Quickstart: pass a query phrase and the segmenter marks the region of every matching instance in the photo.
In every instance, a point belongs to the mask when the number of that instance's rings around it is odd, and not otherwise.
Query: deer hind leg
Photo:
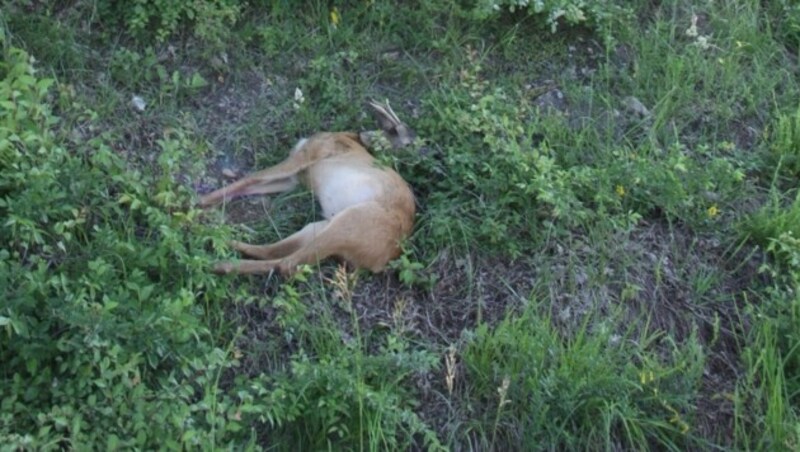
[[[388,211],[378,203],[367,203],[350,207],[333,217],[323,229],[314,235],[312,239],[291,254],[281,259],[278,267],[283,274],[293,274],[299,265],[314,264],[321,260],[331,256],[340,257],[360,268],[365,268],[375,272],[381,271],[391,259],[396,258],[400,253],[399,242],[402,237],[402,232]]]
[[[238,251],[248,256],[253,257],[260,260],[241,260],[233,262],[222,262],[215,265],[214,272],[222,274],[234,273],[247,274],[257,274],[268,273],[276,269],[281,262],[281,259],[292,254],[312,241],[328,224],[328,219],[308,224],[299,231],[284,239],[272,244],[264,245],[253,245],[237,241],[231,242],[231,246]]]
[[[390,259],[397,257],[401,235],[382,206],[372,203],[351,207],[341,212],[330,220],[309,224],[300,231],[284,240],[271,245],[257,246],[243,244],[233,245],[238,250],[253,257],[260,257],[267,260],[244,260],[218,263],[213,270],[218,273],[263,274],[278,270],[285,275],[290,275],[296,272],[299,265],[314,264],[330,256],[339,256],[361,268],[366,268],[374,272],[382,270]],[[285,252],[290,253],[281,256]]]
[[[281,266],[286,258],[295,254],[319,238],[329,223],[329,219],[308,224],[299,231],[284,239],[275,243],[267,245],[253,245],[236,241],[231,242],[231,246],[238,251],[257,260],[249,260],[245,259],[231,262],[222,262],[215,265],[214,272],[221,274],[235,273],[242,274],[262,274],[269,273],[277,269],[286,274],[294,273],[299,265],[316,262],[309,260],[304,260],[295,264],[291,271]]]
[[[243,254],[257,259],[268,260],[279,259],[287,256],[293,253],[314,239],[325,227],[329,221],[324,220],[308,224],[299,231],[284,239],[274,243],[266,245],[253,245],[237,241],[232,241],[231,246],[235,249]]]

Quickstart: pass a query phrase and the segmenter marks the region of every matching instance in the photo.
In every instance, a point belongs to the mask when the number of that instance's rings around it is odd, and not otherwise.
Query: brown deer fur
[[[360,268],[365,268],[375,272],[383,270],[389,261],[401,254],[400,242],[412,231],[415,214],[415,200],[410,188],[400,175],[390,168],[378,165],[357,134],[342,132],[338,133],[319,133],[297,143],[286,160],[272,167],[252,174],[232,184],[201,197],[200,206],[207,207],[244,195],[279,193],[290,190],[300,184],[309,188],[320,203],[324,219],[310,224],[285,239],[269,245],[253,245],[236,241],[231,243],[233,248],[255,259],[218,263],[213,270],[218,273],[262,274],[278,270],[285,275],[293,274],[301,264],[313,264],[332,255],[341,258]],[[413,138],[405,125],[401,123],[387,103],[385,107],[371,103],[388,138],[397,145],[398,135],[400,145],[408,144]]]

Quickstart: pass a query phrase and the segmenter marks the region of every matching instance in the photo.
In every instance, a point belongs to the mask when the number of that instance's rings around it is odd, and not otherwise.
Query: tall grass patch
[[[465,390],[472,401],[472,421],[463,427],[466,433],[476,435],[483,447],[508,447],[532,450],[558,448],[646,448],[653,443],[677,449],[693,443],[692,426],[693,394],[702,376],[704,361],[702,348],[692,337],[683,345],[671,344],[667,338],[643,332],[633,337],[609,320],[588,319],[577,331],[566,337],[554,328],[550,319],[529,306],[521,315],[507,318],[493,328],[483,324],[472,333],[463,351]],[[663,353],[652,353],[660,345]]]

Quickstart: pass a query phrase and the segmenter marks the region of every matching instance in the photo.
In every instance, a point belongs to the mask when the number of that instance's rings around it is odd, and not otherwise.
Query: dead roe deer
[[[292,275],[300,265],[311,264],[332,256],[341,258],[360,268],[378,272],[401,253],[400,242],[409,235],[413,227],[415,212],[415,200],[409,185],[392,169],[378,164],[366,148],[373,134],[339,133],[318,133],[297,143],[286,160],[272,167],[252,174],[225,187],[201,197],[199,206],[208,207],[240,196],[286,192],[302,184],[311,190],[321,206],[324,219],[307,225],[287,238],[269,245],[255,245],[234,241],[230,245],[240,252],[255,259],[217,263],[213,269],[217,273],[263,274],[277,270],[286,275]],[[387,103],[383,105],[371,101],[369,105],[378,119],[384,134],[395,148],[411,144],[414,138],[413,132],[400,121]]]

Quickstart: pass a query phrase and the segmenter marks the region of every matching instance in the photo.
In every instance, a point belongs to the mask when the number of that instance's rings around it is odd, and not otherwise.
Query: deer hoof
[[[223,275],[231,273],[234,269],[233,264],[229,262],[222,262],[214,265],[213,270],[215,274]]]
[[[297,273],[299,265],[295,263],[287,262],[283,262],[278,265],[278,269],[281,274],[285,277],[289,277]]]

